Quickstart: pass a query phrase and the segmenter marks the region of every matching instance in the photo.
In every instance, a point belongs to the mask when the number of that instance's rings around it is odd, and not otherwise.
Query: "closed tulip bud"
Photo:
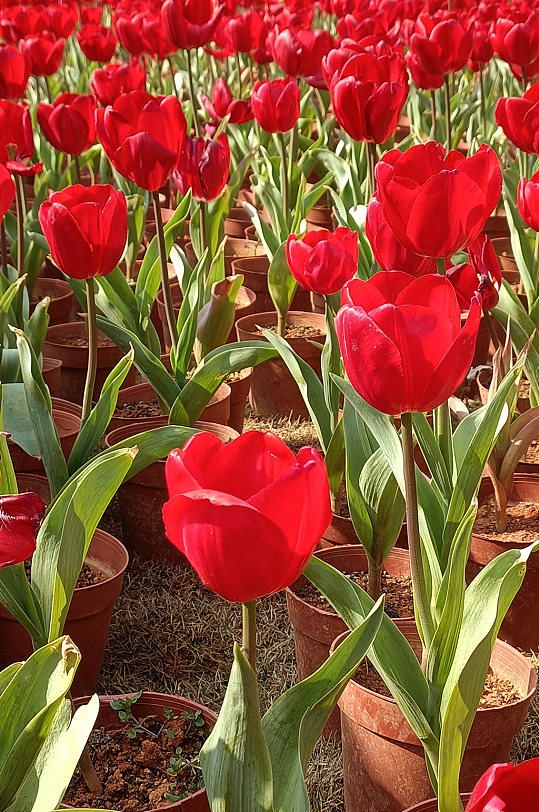
[[[76,34],[79,45],[85,57],[91,61],[104,63],[109,62],[112,58],[116,49],[117,41],[116,37],[112,29],[103,26],[89,25],[84,25]]]
[[[30,60],[13,45],[7,44],[0,46],[0,99],[16,100],[22,98],[25,94],[30,72],[31,65]]]
[[[267,39],[267,47],[277,65],[287,74],[294,77],[300,76],[305,78],[308,83],[321,88],[325,88],[325,83],[322,73],[322,60],[335,46],[335,41],[328,31],[318,29],[314,31],[309,28],[304,28],[297,30],[286,28],[282,30],[276,28],[269,32]]]
[[[481,315],[481,299],[477,293],[469,304],[469,315],[463,327],[461,323],[461,311],[454,288],[446,277],[435,274],[416,277],[398,271],[378,272],[366,282],[354,279],[345,286],[342,295],[343,305],[337,315],[335,323],[345,369],[352,384],[361,397],[377,410],[390,415],[412,412],[426,412],[442,404],[454,393],[468,372],[472,361]]]
[[[537,153],[539,149],[539,83],[535,83],[527,90],[522,97],[510,97],[498,99],[495,110],[495,120],[497,125],[502,127],[505,134],[515,146],[530,154]]]
[[[157,59],[162,60],[172,54],[176,51],[176,46],[171,42],[166,33],[162,20],[161,14],[157,12],[154,14],[145,14],[142,26],[142,39],[145,49],[145,51]]]
[[[126,178],[150,192],[156,191],[164,185],[176,167],[184,144],[187,126],[179,101],[175,96],[155,97],[140,90],[120,95],[111,106],[97,110],[96,119],[98,138],[115,169]]]
[[[537,232],[539,232],[539,172],[536,172],[529,181],[525,178],[521,178],[518,185],[517,194],[517,204],[520,215],[525,224]]]
[[[15,186],[11,174],[3,164],[0,164],[0,220],[4,217],[11,205],[15,197]]]
[[[182,449],[170,452],[166,465],[166,480],[170,499],[162,508],[167,537],[187,558],[205,585],[228,601],[245,603],[282,590],[298,578],[308,562],[317,543],[331,521],[331,513],[328,480],[323,459],[317,451],[309,447],[301,448],[296,457],[284,442],[271,433],[250,431],[227,444],[211,434],[201,433],[189,439]]]
[[[103,9],[101,3],[96,5],[84,4],[86,5],[79,4],[81,21],[83,25],[88,24],[92,24],[99,25],[101,21]]]
[[[63,93],[58,96],[52,105],[42,102],[38,105],[37,114],[37,120],[50,144],[57,150],[73,155],[78,155],[87,150],[94,144],[96,135],[95,116],[96,103],[93,95],[79,95],[71,93]]]
[[[235,303],[237,295],[244,280],[243,274],[229,276],[213,284],[210,301],[200,310],[198,317],[197,334],[194,350],[197,363],[212,350],[225,344],[234,324],[236,310]]]
[[[123,12],[115,14],[113,22],[113,26],[117,37],[122,46],[134,57],[140,56],[146,49],[142,34],[144,21],[147,13],[142,11],[131,16]]]
[[[495,764],[488,768],[476,784],[466,807],[466,812],[535,812],[539,790],[539,758],[534,758],[515,765],[511,763]]]
[[[26,176],[34,175],[42,170],[42,163],[31,164],[31,159],[34,151],[34,147],[31,116],[27,105],[0,99],[0,162],[4,164],[11,173]]]
[[[253,113],[260,126],[268,133],[287,132],[293,128],[299,119],[300,107],[300,91],[297,83],[291,76],[284,79],[257,81],[253,88],[251,100]]]
[[[52,259],[64,274],[75,279],[86,279],[107,274],[116,267],[123,254],[127,237],[127,207],[124,194],[109,185],[96,185],[89,187],[74,185],[51,195],[40,207],[38,216],[43,233],[48,242]]]
[[[177,187],[183,196],[190,188],[194,199],[208,202],[215,199],[221,192],[227,184],[230,166],[230,150],[226,134],[222,133],[215,139],[206,139],[202,137],[187,138],[183,149],[178,160],[177,169],[173,176]]]
[[[65,43],[64,39],[57,39],[54,35],[49,32],[44,32],[40,35],[30,35],[19,42],[21,53],[29,59],[31,67],[31,73],[35,76],[50,76],[57,71],[63,58]]]
[[[299,284],[308,290],[326,296],[336,293],[356,274],[358,262],[358,233],[340,226],[334,233],[324,230],[309,231],[302,240],[295,235],[288,236],[286,248],[287,261],[292,274]]]
[[[509,63],[524,67],[536,60],[539,54],[539,15],[535,9],[528,14],[515,14],[515,18],[500,16],[493,25],[491,37],[491,44],[500,58]]]
[[[0,568],[23,562],[35,552],[37,534],[46,509],[45,505],[37,495],[30,492],[0,496]]]
[[[144,68],[137,62],[124,64],[113,63],[97,69],[92,74],[89,85],[90,90],[97,100],[103,106],[112,105],[117,97],[128,92],[145,90],[146,76]]]
[[[190,49],[205,46],[212,38],[218,23],[224,12],[224,6],[212,0],[165,0],[162,6],[162,17],[165,30],[168,37],[177,49]]]
[[[58,38],[68,39],[74,32],[76,27],[77,19],[76,9],[70,5],[63,5],[50,4],[46,6],[47,22],[44,29],[51,31]]]
[[[472,54],[473,41],[472,33],[457,18],[445,18],[432,24],[432,20],[419,17],[416,29],[410,40],[410,50],[424,72],[430,75],[447,75],[462,69]]]

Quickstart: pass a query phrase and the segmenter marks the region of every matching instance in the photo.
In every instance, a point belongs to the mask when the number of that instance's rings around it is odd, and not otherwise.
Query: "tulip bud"
[[[212,286],[211,299],[200,311],[198,318],[198,324],[197,335],[194,350],[197,363],[212,350],[225,344],[227,340],[234,323],[235,313],[235,299],[244,280],[242,273],[234,276],[227,277]]]

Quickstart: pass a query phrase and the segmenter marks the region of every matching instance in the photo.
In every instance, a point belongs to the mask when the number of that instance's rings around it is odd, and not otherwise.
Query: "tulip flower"
[[[270,81],[257,81],[253,87],[251,100],[253,113],[257,121],[264,131],[271,133],[282,133],[287,132],[293,128],[299,119],[300,107],[300,91],[297,83],[291,76],[284,79],[277,79]]]
[[[501,16],[494,23],[491,35],[491,43],[494,50],[500,58],[509,63],[517,65],[524,69],[539,56],[539,15],[535,9],[530,12],[519,15],[515,13],[514,18]]]
[[[493,246],[487,235],[483,233],[468,246],[469,263],[463,263],[448,270],[447,277],[455,289],[462,312],[468,312],[470,301],[476,291],[480,293],[483,310],[488,311],[497,305],[502,281],[502,276],[499,262]]]
[[[261,35],[267,32],[264,21],[258,12],[254,10],[249,10],[240,14],[236,14],[229,18],[221,18],[216,30],[215,42],[216,41],[232,53],[243,53],[247,54],[253,51],[259,46]],[[219,40],[216,36],[219,32]]]
[[[405,272],[414,276],[421,276],[425,274],[436,272],[436,264],[434,258],[421,256],[412,251],[396,238],[384,215],[383,207],[376,193],[371,198],[367,210],[365,228],[365,233],[371,247],[375,259],[382,270],[387,271],[396,270]]]
[[[19,46],[21,53],[29,59],[31,67],[31,73],[35,76],[50,76],[58,70],[63,57],[65,45],[65,40],[59,39],[49,32],[45,31],[40,35],[30,35],[19,42]]]
[[[2,3],[2,14],[0,20],[0,29],[1,35],[7,43],[15,44],[21,39],[31,34],[38,34],[48,28],[48,22],[46,14],[46,10],[43,5],[34,7],[30,5],[15,5],[11,8],[6,8],[7,3]]]
[[[126,13],[121,12],[116,14],[113,21],[114,30],[121,45],[134,57],[138,57],[147,49],[142,34],[144,21],[146,17],[146,11],[142,11],[129,17]]]
[[[530,154],[539,152],[539,83],[535,83],[527,90],[522,97],[516,97],[500,98],[496,104],[495,113],[495,120],[497,125],[502,127],[505,134],[513,143],[517,147]]]
[[[97,69],[93,72],[89,84],[90,90],[102,106],[112,105],[118,96],[134,91],[145,91],[146,74],[143,68],[138,62],[124,64],[113,63]]]
[[[0,162],[4,164],[12,174],[22,176],[32,176],[41,171],[43,166],[41,162],[32,165],[31,160],[34,148],[31,116],[27,105],[0,99]]]
[[[536,172],[528,181],[525,177],[520,179],[517,190],[517,204],[520,215],[525,224],[539,233],[539,172]]]
[[[429,142],[414,146],[404,153],[394,149],[384,154],[376,167],[377,192],[386,220],[397,238],[409,249],[420,255],[436,258],[449,257],[478,237],[486,221],[498,202],[501,193],[502,177],[499,159],[490,147],[483,144],[474,155],[468,158],[456,151],[445,152],[440,144]]]
[[[324,230],[309,231],[301,240],[294,233],[288,237],[286,248],[287,261],[292,275],[306,289],[324,296],[330,296],[338,291],[356,274],[359,250],[357,233],[341,226],[334,233]]]
[[[466,807],[466,812],[535,812],[539,795],[539,757],[515,765],[508,763],[492,765],[483,775],[476,784]]]
[[[152,57],[161,61],[176,51],[176,46],[171,42],[166,33],[160,12],[152,14],[146,13],[143,20],[142,27],[142,39],[144,46],[146,52],[152,55]]]
[[[211,40],[218,23],[224,11],[224,6],[212,0],[165,0],[162,6],[162,17],[166,33],[177,49],[183,49],[188,50],[204,46]]]
[[[472,361],[481,314],[481,299],[476,293],[469,304],[469,314],[465,324],[461,326],[461,312],[454,288],[445,276],[427,275],[417,278],[399,271],[378,272],[366,282],[355,279],[345,285],[342,294],[343,305],[336,316],[336,326],[345,369],[352,384],[361,397],[377,410],[390,415],[413,412],[425,412],[441,405],[454,393],[468,372]]]
[[[30,60],[13,45],[10,44],[0,45],[0,99],[16,100],[22,98],[25,94],[31,67]]]
[[[46,506],[36,494],[29,492],[17,494],[0,496],[0,568],[24,562],[35,550],[37,533],[45,512]]]
[[[284,442],[271,433],[250,431],[227,444],[210,434],[202,433],[191,437],[182,449],[170,452],[166,465],[167,486],[170,498],[162,510],[167,537],[187,558],[206,586],[229,601],[247,603],[282,590],[300,576],[321,536],[331,521],[329,490],[325,466],[321,455],[312,448],[301,448],[296,458]]]
[[[87,150],[94,144],[96,135],[95,116],[96,103],[93,95],[79,95],[72,93],[63,93],[58,96],[52,105],[42,102],[37,107],[37,120],[50,144],[56,149],[76,157]]]
[[[109,62],[112,58],[116,49],[117,41],[116,37],[112,29],[103,26],[85,25],[76,34],[79,45],[84,55],[91,61],[104,63]]]
[[[322,60],[335,46],[335,41],[328,31],[318,29],[314,31],[309,28],[303,28],[296,31],[290,28],[282,30],[277,28],[269,32],[267,39],[267,47],[277,65],[288,75],[295,77],[301,76],[314,87],[325,88],[326,83],[322,74]]]
[[[80,4],[80,16],[82,25],[90,24],[99,25],[101,21],[103,9],[100,1],[97,5],[84,5]]]
[[[0,219],[1,221],[9,209],[15,197],[15,187],[13,179],[10,173],[3,164],[0,163]]]
[[[75,31],[77,20],[76,11],[74,7],[70,5],[58,5],[48,4],[45,10],[47,17],[47,22],[44,29],[51,31],[57,38],[69,39]]]
[[[458,19],[449,17],[438,21],[420,16],[417,21],[415,31],[410,40],[410,51],[424,72],[430,75],[447,75],[462,69],[470,57],[473,45],[473,38],[471,30],[467,29]]]
[[[191,188],[193,199],[208,202],[215,199],[221,192],[227,184],[230,166],[230,149],[226,135],[222,133],[215,139],[205,139],[201,137],[187,138],[183,149],[180,155],[176,170],[173,177],[177,187],[183,196]]]
[[[213,88],[211,102],[207,97],[203,97],[203,102],[206,110],[212,118],[218,120],[228,116],[230,124],[243,124],[253,119],[253,114],[250,100],[234,99],[233,95],[225,79],[221,76],[216,82]]]

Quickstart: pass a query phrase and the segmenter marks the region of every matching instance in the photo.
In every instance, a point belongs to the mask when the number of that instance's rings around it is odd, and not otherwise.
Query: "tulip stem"
[[[253,670],[255,670],[256,660],[256,600],[242,604],[243,639],[243,650],[245,655]]]
[[[0,227],[1,242],[2,264],[2,271],[5,277],[7,275],[8,266],[7,257],[7,242],[6,235],[5,222],[3,218]]]
[[[447,151],[451,150],[452,137],[451,128],[451,96],[449,79],[449,75],[445,75],[444,80],[445,96],[446,118],[446,149]]]
[[[17,222],[17,268],[19,277],[23,276],[24,270],[25,241],[24,232],[25,209],[24,198],[24,187],[23,178],[19,175],[15,175],[16,206]]]
[[[74,155],[72,156],[73,160],[75,169],[75,173],[76,183],[79,184],[81,183],[81,178],[79,155]]]
[[[289,223],[289,194],[288,179],[287,166],[286,149],[284,137],[284,133],[277,133],[277,141],[279,148],[281,163],[280,171],[281,183],[281,190],[283,202],[283,210],[287,227]]]
[[[92,408],[92,401],[97,369],[97,326],[96,317],[95,288],[94,277],[89,277],[86,281],[87,313],[88,349],[88,366],[84,390],[81,423],[82,427],[86,421]]]
[[[483,314],[489,332],[490,338],[495,349],[496,350],[500,345],[500,340],[497,334],[490,311],[483,307]]]
[[[369,183],[371,196],[376,192],[376,182],[375,169],[378,159],[376,144],[372,142],[367,142],[368,169],[369,175]]]
[[[159,192],[155,191],[152,193],[158,243],[161,277],[161,284],[162,288],[168,329],[170,334],[171,350],[176,354],[177,342],[177,329],[172,297],[168,273],[166,248],[161,210],[159,202]]]
[[[436,122],[437,118],[436,97],[436,92],[433,88],[430,93],[431,107],[432,129],[432,136],[436,141]]]
[[[196,136],[200,137],[200,124],[198,118],[198,106],[195,92],[193,74],[191,56],[191,50],[187,48],[186,53],[187,67],[189,87],[193,116],[193,123]]]
[[[242,69],[240,59],[239,52],[236,52],[236,63],[238,74],[238,98],[241,99],[242,95]]]
[[[527,78],[526,69],[523,65],[522,68],[522,79],[521,79],[523,95],[526,91],[527,87]]]
[[[403,469],[405,484],[406,506],[406,519],[412,581],[415,608],[424,648],[428,650],[430,639],[430,629],[426,609],[425,581],[422,554],[421,556],[417,493],[411,413],[402,413],[401,418],[403,449]]]
[[[441,257],[442,258],[436,258],[436,265],[437,273],[442,276],[446,276],[446,267],[445,258]]]
[[[483,135],[486,136],[486,111],[485,90],[484,85],[483,66],[481,63],[479,66],[480,98],[481,102],[481,114],[483,129]]]

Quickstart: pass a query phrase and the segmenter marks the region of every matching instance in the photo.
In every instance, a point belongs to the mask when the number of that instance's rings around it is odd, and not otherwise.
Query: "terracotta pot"
[[[236,299],[235,321],[245,315],[254,312],[256,300],[256,294],[251,290],[243,286],[239,289]],[[160,321],[164,339],[164,344],[166,352],[170,352],[171,344],[164,302],[163,292],[160,289],[156,298],[157,309]],[[175,317],[178,317],[183,297],[179,283],[172,283],[171,290]],[[234,327],[230,333],[228,339],[229,343],[236,340]]]
[[[144,235],[147,241],[150,242],[156,234],[156,224],[153,205],[150,205],[147,212],[144,230]],[[176,209],[161,207],[161,214],[164,226],[172,219]]]
[[[232,238],[245,239],[245,230],[251,222],[251,220],[246,210],[241,207],[234,207],[230,209],[224,223],[224,227],[225,235]]]
[[[325,549],[345,545],[356,545],[361,543],[356,534],[351,518],[337,515],[334,512],[331,525],[327,529],[319,544],[319,549]],[[406,526],[404,523],[396,542],[395,547],[401,549],[408,549],[408,543],[406,530]]]
[[[65,282],[65,278],[60,270],[52,261],[48,256],[43,262],[40,273],[40,278],[57,279]]]
[[[302,680],[318,669],[328,658],[331,645],[337,636],[346,631],[346,625],[337,613],[320,609],[301,599],[297,594],[306,582],[305,576],[300,576],[286,591],[287,604],[290,621],[293,627],[298,679]],[[351,572],[366,571],[368,566],[366,553],[362,545],[356,544],[325,549],[315,552],[316,556],[342,572]],[[409,554],[407,550],[394,549],[387,558],[384,567],[392,575],[410,577]],[[326,735],[340,734],[339,710],[335,708],[324,730]],[[414,617],[394,621],[403,633],[411,635],[416,631]],[[419,647],[419,637],[416,643]]]
[[[80,418],[73,414],[53,408],[52,415],[59,437],[61,447],[66,460],[69,455],[80,429]],[[31,456],[24,451],[15,441],[10,438],[8,442],[13,465],[16,473],[29,472],[43,473],[44,469],[41,458]]]
[[[253,368],[250,367],[241,371],[236,379],[227,381],[230,389],[230,415],[228,421],[228,425],[240,434],[242,433],[243,429],[247,399],[249,395]]]
[[[245,228],[244,234],[246,239],[251,241],[258,242],[258,236],[256,228],[254,225],[250,225]]]
[[[335,220],[331,208],[325,205],[315,205],[310,211],[305,218],[308,232],[315,230],[326,229],[332,231],[335,229]]]
[[[86,337],[86,325],[82,322],[55,325],[48,328],[43,348],[43,357],[56,358],[62,361],[61,385],[58,391],[59,396],[75,403],[82,403],[88,363],[88,347],[65,343],[72,337],[79,339]],[[122,352],[117,346],[108,346],[98,347],[97,354],[97,367],[96,380],[93,392],[93,398],[97,400],[104,382],[111,370],[123,356]],[[133,366],[125,379],[125,385],[135,384],[136,370]]]
[[[140,698],[133,707],[133,711],[141,718],[146,716],[155,715],[159,719],[164,720],[163,706],[169,707],[177,715],[184,711],[200,712],[202,717],[211,730],[217,721],[217,714],[205,706],[188,699],[172,695],[149,692],[143,692]],[[123,727],[117,712],[110,707],[112,700],[130,698],[135,694],[122,694],[124,695],[99,696],[99,711],[95,727],[111,731]],[[181,812],[210,812],[210,808],[207,800],[206,791],[202,789],[190,796],[177,802],[157,807],[158,810],[177,810]],[[91,696],[83,696],[74,700],[75,707],[88,704]],[[66,804],[62,808],[74,808]]]
[[[254,367],[252,376],[250,402],[257,414],[290,415],[297,417],[307,417],[308,413],[298,387],[292,376],[280,358],[275,358]],[[320,363],[321,353],[309,342],[314,341],[321,344],[325,341],[325,319],[323,315],[294,311],[288,311],[286,322],[296,327],[311,326],[319,330],[320,336],[307,339],[300,337],[287,339],[292,348],[320,375]],[[258,326],[275,327],[277,323],[277,315],[274,311],[244,317],[238,320],[236,328],[239,341],[266,340],[258,333]]]
[[[61,371],[62,363],[60,359],[43,358],[42,375],[45,383],[49,389],[51,395],[55,395],[60,387],[61,381]]]
[[[209,422],[227,425],[230,415],[231,390],[229,384],[222,384],[212,398],[202,413],[200,419]],[[121,406],[125,404],[132,404],[142,401],[154,400],[156,396],[155,389],[148,382],[120,389],[118,396],[117,404]],[[130,425],[139,420],[148,419],[148,416],[138,418],[134,416],[124,417],[115,417],[111,419],[108,428],[109,432],[121,427]]]
[[[63,631],[72,638],[81,651],[82,657],[72,687],[73,694],[91,694],[95,690],[104,655],[113,608],[120,593],[124,575],[129,559],[127,551],[118,539],[99,529],[95,532],[85,560],[105,576],[105,580],[93,585],[75,589]],[[30,637],[16,619],[0,604],[0,669],[13,662],[25,659],[33,652]],[[48,493],[48,487],[34,480],[18,478],[19,487],[39,488],[43,499]]]
[[[394,134],[394,139],[395,143],[399,143],[409,136],[411,130],[410,125],[410,121],[408,117],[403,114],[399,119],[397,127]]]
[[[69,322],[74,302],[74,296],[69,283],[64,280],[56,279],[50,279],[41,277],[36,280],[33,291],[33,297],[38,297],[39,301],[48,296],[51,300],[48,309],[50,320],[49,325],[61,324]],[[33,312],[36,303],[30,305],[30,312]]]
[[[503,236],[492,239],[492,244],[499,260],[502,271],[512,271],[518,273],[518,268],[514,256],[510,237]],[[512,282],[512,278],[508,278],[508,282]]]
[[[365,812],[398,812],[432,797],[432,788],[427,773],[423,748],[408,724],[394,700],[363,687],[352,678],[339,699],[341,714],[345,808],[351,812],[360,809]],[[485,770],[494,763],[508,761],[513,738],[523,725],[533,695],[537,685],[537,675],[529,660],[504,642],[496,640],[490,664],[496,673],[514,683],[524,698],[512,704],[495,708],[479,709],[473,723],[464,756],[460,777],[460,791],[470,792]],[[335,639],[332,649],[336,648],[348,632]]]
[[[484,315],[482,315],[480,321],[475,350],[471,366],[472,367],[487,365],[493,357],[495,350]],[[504,329],[493,317],[492,321],[496,332],[501,343],[505,342],[505,336]],[[467,312],[462,315],[463,324],[467,316]]]
[[[479,391],[480,398],[483,405],[487,405],[490,384],[492,380],[492,369],[484,368],[479,371],[476,379]],[[517,410],[521,413],[530,409],[530,402],[529,397],[518,397],[516,406]]]
[[[79,422],[82,416],[82,406],[60,398],[52,396],[51,400],[52,404],[52,409],[55,410],[65,412],[79,418]]]
[[[162,507],[168,499],[165,476],[165,459],[152,464],[122,484],[117,492],[124,540],[129,551],[135,553],[144,560],[156,560],[185,566],[187,562],[184,556],[170,543],[166,537],[162,520]],[[108,433],[105,438],[105,444],[108,448],[117,443],[125,441],[137,434],[167,424],[167,417],[158,417],[134,422]],[[231,427],[198,421],[194,427],[202,431],[209,431],[224,441],[230,441],[239,435]]]
[[[256,241],[243,238],[227,237],[224,252],[225,274],[232,275],[232,262],[238,258],[252,256],[265,256],[265,251],[262,245]],[[197,262],[197,258],[192,243],[188,242],[184,248],[188,262],[194,268]]]
[[[539,650],[539,617],[536,609],[539,604],[539,562],[535,553],[528,559],[525,578],[510,607],[503,622],[498,636],[511,645],[526,650]],[[467,574],[472,579],[490,561],[501,553],[511,549],[522,550],[530,544],[529,540],[520,543],[515,541],[509,542],[473,532]],[[514,475],[514,484],[510,501],[523,501],[539,503],[539,477],[532,474],[519,473]],[[479,491],[479,499],[493,493],[492,483],[486,476],[482,481]],[[539,527],[536,537],[539,541]]]
[[[256,293],[256,299],[254,312],[264,313],[274,311],[275,309],[268,287],[267,277],[269,268],[269,259],[265,256],[255,256],[236,259],[232,262],[232,274],[242,274],[244,278],[244,285]],[[311,308],[309,292],[303,288],[298,286],[291,305],[291,310],[308,312]]]
[[[504,207],[503,205],[498,206],[494,214],[490,216],[487,220],[483,230],[491,240],[500,237],[510,237],[510,232]]]
[[[428,800],[410,807],[403,812],[438,812],[438,803],[437,799],[430,799]],[[471,793],[461,793],[461,800],[463,804],[466,804],[469,800],[471,796]]]

